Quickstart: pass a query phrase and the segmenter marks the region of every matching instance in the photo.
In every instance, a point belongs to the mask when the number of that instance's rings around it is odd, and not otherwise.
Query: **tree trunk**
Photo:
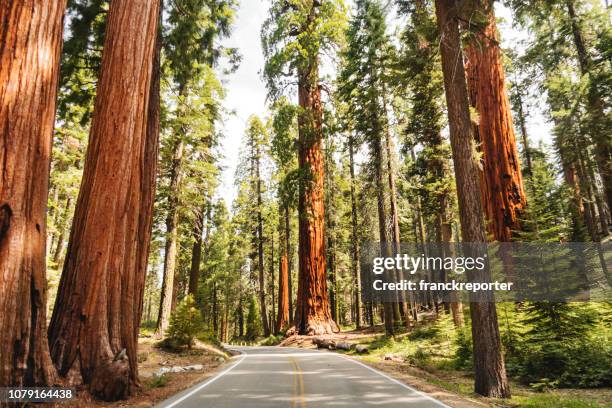
[[[278,335],[289,323],[289,301],[288,278],[288,261],[286,253],[281,256],[279,264],[279,281],[278,304],[278,313],[276,323],[276,328],[275,330]]]
[[[271,235],[270,250],[271,255],[270,256],[269,268],[271,281],[270,290],[271,298],[270,311],[271,309],[270,316],[270,326],[271,332],[276,327],[275,304],[276,304],[275,299],[275,277],[274,272],[275,268],[274,245],[274,235],[272,231]]]
[[[193,234],[194,242],[193,246],[189,279],[189,286],[188,293],[193,295],[194,299],[197,293],[200,271],[200,267],[202,251],[203,237],[205,217],[206,209],[207,205],[203,205],[196,214],[196,218],[193,230]]]
[[[468,94],[464,70],[462,65],[463,59],[457,13],[454,0],[435,0],[436,14],[441,37],[440,45],[453,160],[455,168],[462,236],[464,242],[473,243],[486,242],[485,228],[483,224],[479,173],[474,155],[474,142],[470,118]],[[469,303],[472,321],[473,351],[475,379],[475,391],[483,396],[509,398],[510,392],[506,374],[493,295],[489,294],[487,299]],[[490,271],[485,268],[477,274],[471,273],[467,277],[472,281],[490,281]]]
[[[289,314],[288,321],[289,324],[293,323],[294,317],[293,311],[293,307],[292,276],[292,259],[291,244],[290,240],[291,234],[290,222],[289,207],[287,204],[285,207],[285,248],[287,259],[287,269],[288,301]]]
[[[401,252],[401,242],[400,235],[399,218],[397,200],[397,192],[395,180],[395,170],[393,164],[393,150],[386,103],[386,95],[383,95],[383,107],[386,125],[385,136],[385,146],[387,161],[387,172],[389,189],[390,201],[392,240],[393,240],[392,255],[395,256]],[[398,303],[394,308],[395,321],[398,321],[404,318],[404,326],[408,328],[411,326],[409,308],[402,291],[398,297]],[[403,271],[396,269],[396,277],[399,282],[404,279]],[[386,94],[386,90],[383,85],[383,94]]]
[[[67,225],[62,225],[60,233],[57,239],[55,250],[53,254],[53,258],[52,259],[55,264],[59,263],[66,237],[66,233],[69,233]],[[66,199],[64,214],[64,218],[67,222],[68,216],[72,209],[72,198],[70,197]]]
[[[352,241],[351,245],[352,253],[352,271],[354,282],[354,303],[356,328],[359,329],[361,326],[361,291],[360,268],[360,252],[358,228],[356,191],[354,155],[354,138],[352,134],[349,137],[349,154],[350,176],[351,214],[351,225]]]
[[[483,27],[479,26],[475,29],[474,35],[466,49],[468,60],[466,67],[470,101],[478,113],[478,120],[476,138],[483,153],[483,170],[481,178],[482,199],[489,230],[497,241],[508,242],[512,240],[512,232],[522,229],[520,219],[526,205],[526,201],[510,106],[505,83],[505,78],[492,0],[477,0],[475,14],[486,19]]]
[[[170,175],[170,183],[169,187],[170,195],[168,198],[169,203],[168,213],[166,219],[166,239],[164,257],[164,265],[160,304],[157,326],[157,333],[163,337],[169,325],[170,316],[174,306],[177,283],[176,268],[178,233],[178,210],[179,200],[178,193],[182,179],[182,164],[184,152],[184,145],[182,140],[178,140],[175,146]]]
[[[301,109],[298,118],[299,141],[298,156],[299,167],[301,171],[298,206],[299,220],[299,270],[295,320],[295,330],[300,334],[317,335],[330,334],[339,330],[330,313],[329,300],[326,275],[324,209],[324,163],[322,149],[322,119],[321,90],[318,81],[318,61],[313,61],[310,67],[298,69],[298,98]],[[309,18],[309,26],[313,26],[316,13],[314,3]]]
[[[65,0],[51,0],[44,2],[28,0],[6,0],[0,8],[0,140],[0,253],[0,386],[51,386],[57,377],[51,361],[46,336],[46,218],[51,148],[55,114]]]
[[[153,68],[155,59],[159,4],[159,0],[114,0],[110,6],[99,83],[81,187],[78,199],[65,263],[49,332],[51,353],[60,375],[88,384],[92,394],[106,400],[113,400],[128,397],[131,387],[138,384],[137,341],[146,271],[146,262],[150,237],[156,161],[152,154],[157,152],[157,132],[149,128],[148,113],[155,109],[150,106]]]
[[[255,168],[257,203],[257,235],[258,257],[258,267],[259,289],[260,311],[265,338],[270,335],[270,328],[267,316],[265,290],[264,263],[263,234],[262,198],[259,156],[259,150],[256,154],[255,164]]]

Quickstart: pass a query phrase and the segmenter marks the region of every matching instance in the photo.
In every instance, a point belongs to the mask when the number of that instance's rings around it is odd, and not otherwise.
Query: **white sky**
[[[253,114],[265,117],[267,113],[266,104],[266,90],[261,74],[264,64],[260,40],[260,29],[266,17],[269,4],[269,0],[242,0],[238,12],[232,35],[224,44],[238,49],[243,58],[239,70],[225,78],[227,93],[225,104],[226,109],[236,113],[227,117],[224,126],[224,138],[222,142],[221,151],[224,157],[222,163],[223,168],[222,179],[217,193],[230,206],[236,195],[234,180],[240,146],[248,117]],[[541,141],[550,140],[550,124],[546,123],[545,119],[541,112],[545,102],[542,95],[542,103],[530,112],[531,116],[528,121],[528,129],[531,141],[535,146]],[[505,47],[526,38],[526,33],[511,28],[511,16],[509,10],[499,6],[496,9],[497,17],[505,18],[505,22],[499,25]]]

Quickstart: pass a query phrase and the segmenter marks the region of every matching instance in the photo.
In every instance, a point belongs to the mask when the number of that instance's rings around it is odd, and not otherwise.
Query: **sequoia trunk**
[[[482,219],[482,209],[480,193],[480,181],[474,155],[474,142],[470,117],[468,95],[464,71],[461,65],[463,59],[456,4],[455,0],[435,0],[436,12],[441,38],[440,44],[452,153],[455,168],[462,236],[464,242],[473,243],[486,243],[485,229]],[[482,293],[479,297],[480,302],[470,302],[470,308],[472,327],[474,368],[475,378],[475,391],[483,396],[508,398],[510,394],[501,347],[496,308],[492,293],[482,300]],[[470,274],[469,279],[473,281],[490,281],[490,271],[485,267],[477,276]]]
[[[279,264],[279,281],[278,304],[278,313],[276,323],[276,334],[280,333],[286,327],[289,322],[289,299],[288,276],[288,259],[286,254],[282,254]]]
[[[476,0],[476,14],[486,19],[484,24],[475,28],[474,36],[467,47],[466,52],[468,60],[466,67],[469,92],[471,105],[475,108],[478,114],[476,137],[483,155],[483,170],[481,179],[482,193],[482,200],[489,231],[498,242],[509,242],[512,238],[512,232],[521,229],[520,219],[526,205],[526,201],[509,101],[505,83],[505,78],[493,8],[493,0]]]
[[[38,386],[53,385],[56,373],[51,362],[46,335],[46,214],[48,191],[51,147],[55,114],[65,0],[36,1],[32,0],[2,1],[0,9],[0,119],[0,265],[0,386]]]
[[[142,305],[151,222],[156,161],[152,156],[156,151],[157,135],[148,120],[159,11],[159,0],[114,0],[110,6],[99,83],[81,187],[76,207],[66,259],[49,332],[51,355],[61,375],[72,381],[87,383],[92,394],[109,401],[129,396],[131,386],[138,385],[137,356],[137,341]]]
[[[339,330],[336,324],[331,317],[326,273],[324,215],[324,162],[322,150],[322,110],[317,62],[307,69],[300,69],[298,76],[298,95],[301,111],[298,118],[299,138],[298,161],[302,174],[300,179],[298,207],[299,219],[299,270],[295,320],[295,328],[298,333],[311,335],[330,334]],[[313,4],[312,20],[315,13]]]

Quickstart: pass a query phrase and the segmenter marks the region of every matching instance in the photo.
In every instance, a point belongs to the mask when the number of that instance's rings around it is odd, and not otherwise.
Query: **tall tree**
[[[256,248],[259,289],[260,316],[262,320],[265,338],[271,334],[266,305],[265,273],[264,266],[264,231],[262,188],[261,162],[263,153],[263,147],[268,138],[267,131],[263,122],[258,117],[254,116],[249,119],[247,131],[247,140],[249,152],[251,190],[256,200],[255,209],[256,223],[253,232],[253,241]]]
[[[383,143],[390,144],[387,126],[385,84],[390,45],[386,30],[385,16],[381,5],[375,0],[359,0],[357,4],[357,13],[351,21],[347,34],[348,46],[343,55],[344,64],[339,77],[339,97],[348,104],[349,120],[357,134],[367,143],[370,151],[370,164],[372,168],[377,198],[378,224],[381,256],[391,256],[399,244],[399,228],[395,231],[396,219],[392,219],[392,231],[387,230],[387,207],[385,198],[387,189],[384,178],[385,174],[385,154]],[[398,306],[386,301],[384,305],[386,333],[391,336],[394,331],[394,321],[399,313],[393,310]],[[389,184],[394,186],[393,170],[389,161]],[[390,242],[389,231],[393,234]],[[390,153],[390,145],[386,152]],[[391,200],[392,205],[397,203]]]
[[[471,105],[476,109],[476,138],[483,155],[482,190],[482,202],[488,222],[488,228],[495,240],[503,242],[512,241],[512,231],[521,230],[520,219],[526,205],[526,200],[509,100],[506,89],[505,76],[492,0],[474,0],[464,12],[469,13],[469,25],[472,35],[466,49],[467,62],[466,71]]]
[[[320,53],[327,50],[333,51],[333,46],[341,37],[344,18],[344,8],[339,0],[330,1],[310,0],[295,2],[276,0],[271,5],[270,14],[262,30],[262,41],[266,62],[264,72],[271,98],[278,99],[289,82],[297,79],[299,108],[298,115],[298,158],[300,173],[298,208],[299,218],[299,270],[295,322],[295,331],[304,334],[324,334],[338,331],[338,327],[331,317],[327,284],[324,233],[324,176],[322,146],[322,117],[321,86],[319,78]]]
[[[168,148],[164,150],[169,166],[167,170],[169,182],[167,194],[166,219],[166,242],[162,288],[162,296],[158,318],[157,331],[162,335],[168,326],[170,314],[176,303],[179,282],[177,264],[177,252],[179,236],[179,214],[183,205],[181,194],[185,175],[185,166],[189,159],[189,142],[188,137],[191,133],[186,118],[191,111],[187,102],[193,90],[198,88],[198,82],[217,61],[224,51],[233,54],[232,50],[227,50],[217,44],[218,39],[229,35],[236,4],[234,0],[177,0],[172,3],[167,17],[169,28],[164,49],[167,56],[168,65],[178,96],[179,111],[173,125],[173,136],[167,140]]]
[[[148,251],[156,161],[149,155],[156,151],[157,135],[148,121],[160,4],[158,0],[114,1],[109,10],[101,77],[97,94],[82,185],[76,207],[69,245],[57,299],[49,330],[49,339],[52,358],[62,376],[72,375],[88,385],[92,394],[104,399],[112,400],[127,397],[131,386],[138,385],[137,341],[146,271],[143,261]]]
[[[0,180],[0,309],[0,386],[37,386],[52,385],[57,377],[51,361],[46,336],[46,216],[50,160],[59,73],[59,63],[62,40],[62,25],[66,2],[62,0],[44,1],[4,1],[0,10],[0,45],[0,150],[0,166],[2,173]]]
[[[413,145],[418,143],[422,146],[417,159],[413,164],[413,174],[419,176],[420,181],[415,194],[423,200],[417,203],[417,209],[423,204],[425,216],[433,220],[437,242],[448,243],[451,239],[453,217],[451,210],[454,206],[453,178],[449,162],[450,146],[442,136],[443,120],[442,96],[444,92],[440,62],[436,48],[439,41],[438,30],[433,13],[433,3],[426,0],[420,0],[413,2],[400,2],[400,13],[411,17],[402,36],[403,49],[398,58],[399,84],[408,91],[411,111],[406,124],[406,137],[404,149],[413,152]],[[461,303],[453,299],[449,304],[455,324],[460,325],[463,319]],[[446,281],[445,271],[441,271],[440,281]],[[451,246],[445,246],[449,251]]]
[[[440,44],[452,153],[455,168],[462,236],[463,242],[474,243],[486,243],[486,236],[482,218],[481,189],[477,164],[475,158],[475,148],[469,109],[469,101],[465,73],[462,65],[463,59],[457,3],[452,0],[435,0],[437,21],[441,39]],[[494,397],[509,397],[510,393],[501,346],[497,316],[493,295],[488,293],[478,295],[480,302],[470,302],[470,308],[472,327],[474,369],[475,375],[475,391],[482,395]],[[490,272],[487,267],[482,270],[468,275],[469,280],[482,282],[490,280]]]

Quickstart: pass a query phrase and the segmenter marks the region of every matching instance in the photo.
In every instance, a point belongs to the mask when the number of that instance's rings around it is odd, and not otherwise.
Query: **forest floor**
[[[369,353],[365,355],[357,355],[354,351],[347,352],[340,350],[334,350],[360,361],[386,374],[455,408],[479,408],[483,407],[512,408],[612,408],[612,388],[584,389],[561,389],[538,392],[527,386],[511,380],[512,399],[503,399],[483,398],[473,392],[473,377],[470,371],[455,368],[450,357],[454,352],[452,344],[444,339],[444,333],[434,332],[428,324],[408,332],[400,333],[392,340],[384,336],[384,327],[380,325],[359,330],[350,330],[325,337],[331,340],[362,344],[369,346]],[[288,347],[316,348],[312,337],[304,336],[293,336],[284,340],[280,345]]]
[[[138,357],[141,386],[129,400],[113,402],[105,402],[94,400],[87,392],[79,392],[79,398],[68,403],[62,403],[61,407],[106,407],[110,408],[123,407],[149,407],[216,374],[221,366],[231,357],[230,352],[219,347],[198,341],[191,350],[185,350],[178,352],[172,352],[164,350],[156,346],[157,340],[152,337],[140,337]],[[195,371],[175,372],[169,372],[162,375],[156,375],[162,368],[183,367],[192,365],[202,365],[201,369]]]

